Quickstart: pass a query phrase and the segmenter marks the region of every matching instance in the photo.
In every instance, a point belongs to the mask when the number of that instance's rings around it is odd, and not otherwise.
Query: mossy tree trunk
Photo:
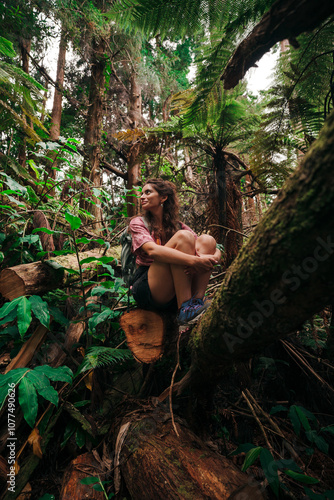
[[[318,140],[314,143],[300,166],[287,182],[231,267],[210,308],[194,331],[191,338],[193,359],[190,372],[181,387],[189,383],[199,390],[204,390],[218,380],[233,362],[247,359],[277,339],[295,331],[306,320],[332,302],[334,291],[334,219],[333,215],[334,197],[334,185],[332,181],[332,169],[334,154],[334,114],[332,113],[325,125]]]

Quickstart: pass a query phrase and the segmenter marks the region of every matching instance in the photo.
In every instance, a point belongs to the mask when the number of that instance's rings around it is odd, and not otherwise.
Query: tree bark
[[[157,408],[149,413],[146,406],[145,415],[136,415],[136,422],[123,423],[116,446],[114,466],[120,465],[121,471],[127,487],[133,500],[171,499],[189,499],[196,500],[213,499],[226,500],[230,498],[246,498],[250,500],[265,500],[260,490],[245,473],[240,472],[228,458],[219,455],[212,451],[178,419],[175,424],[178,436],[173,427],[170,414],[163,412]],[[119,485],[119,478],[116,471],[115,478],[116,492]],[[123,434],[124,441],[121,445],[121,434]]]
[[[22,62],[22,69],[29,75],[29,59],[28,52],[30,52],[31,44],[31,39],[20,39],[21,58]],[[22,139],[22,142],[19,147],[18,156],[18,161],[21,166],[25,167],[27,158],[26,143],[26,138],[25,135]],[[24,124],[27,123],[25,114],[23,112],[22,119]]]
[[[78,280],[78,275],[70,275],[66,276],[63,267],[77,270],[79,268],[76,254],[54,257],[50,264],[40,261],[27,264],[23,264],[4,269],[0,274],[0,293],[5,298],[11,300],[20,296],[27,295],[41,294],[54,289],[66,283],[70,284],[74,280]],[[82,264],[82,269],[84,273],[85,279],[96,272],[96,262]],[[93,251],[82,252],[78,255],[80,260],[91,257],[99,258],[102,254],[97,250]],[[119,253],[117,250],[111,255],[109,252],[110,259],[115,258],[119,258]],[[58,263],[58,267],[52,265]]]
[[[80,481],[85,478],[93,476],[94,477],[101,477],[101,464],[96,459],[92,453],[86,453],[79,456],[73,460],[67,468],[63,478],[62,487],[60,495],[60,500],[81,500],[86,498],[92,500],[103,500],[105,496],[103,492],[94,490],[92,486],[90,485],[81,484]],[[104,479],[102,476],[102,482]]]
[[[127,197],[127,215],[131,217],[139,213],[139,201],[136,196],[136,188],[140,179],[140,167],[141,163],[140,158],[141,147],[140,143],[135,143],[131,145],[128,155],[128,168],[127,187],[130,191]],[[138,82],[137,76],[133,70],[130,79],[129,106],[129,110],[130,128],[135,129],[142,124],[142,104],[141,87]]]
[[[57,86],[54,91],[53,105],[51,117],[50,140],[55,141],[59,140],[61,120],[62,110],[62,92],[59,91],[58,88],[63,88],[64,82],[64,74],[66,58],[66,48],[67,44],[66,37],[66,33],[63,28],[61,31],[61,36],[59,46],[58,58],[57,63],[57,71],[56,80]],[[50,152],[50,155],[53,161],[49,163],[48,168],[49,175],[52,179],[56,179],[56,162],[57,152]]]
[[[234,362],[247,359],[274,341],[298,329],[303,322],[332,302],[334,291],[333,273],[334,269],[334,220],[332,211],[334,204],[334,185],[332,181],[332,160],[334,156],[334,112],[325,124],[318,140],[313,144],[300,166],[287,182],[229,270],[223,283],[212,304],[193,333],[191,338],[193,359],[191,369],[181,388],[190,383],[202,390],[215,383]]]
[[[229,62],[221,78],[224,82],[224,89],[230,89],[235,87],[245,74],[249,68],[253,66],[276,42],[286,39],[291,39],[306,31],[311,31],[334,12],[334,4],[331,2],[322,2],[320,3],[316,0],[279,0],[274,3],[269,11],[265,14],[246,39],[241,42]]]
[[[101,178],[100,163],[103,113],[105,84],[105,75],[106,59],[105,55],[106,49],[106,41],[103,39],[98,40],[94,39],[91,75],[88,113],[84,138],[84,145],[86,152],[86,158],[83,169],[83,176],[89,179],[93,185],[98,188],[101,184]],[[93,204],[88,201],[84,201],[82,205],[86,209],[95,217],[97,221],[101,220],[101,210],[97,198],[87,192],[84,198],[91,197],[95,204]],[[99,222],[93,226],[97,229],[102,227]]]

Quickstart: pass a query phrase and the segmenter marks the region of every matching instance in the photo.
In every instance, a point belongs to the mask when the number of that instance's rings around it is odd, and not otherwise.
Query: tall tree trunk
[[[205,391],[217,381],[233,362],[247,359],[277,339],[297,330],[303,322],[332,302],[334,291],[334,282],[332,278],[334,270],[334,220],[332,212],[334,203],[334,186],[332,180],[332,159],[334,155],[334,112],[325,124],[318,140],[313,144],[300,166],[286,183],[275,201],[261,221],[234,263],[229,269],[225,279],[210,308],[191,336],[193,360],[190,372],[183,382],[183,386],[190,382],[200,390]]]
[[[141,166],[140,155],[141,149],[140,144],[136,143],[132,145],[128,154],[128,178],[127,187],[130,191],[127,196],[127,213],[129,217],[136,215],[139,211],[139,201],[136,196],[136,188],[138,185],[140,178],[140,164]],[[135,129],[141,125],[142,119],[142,104],[141,87],[139,84],[137,76],[135,72],[133,72],[130,78],[129,108],[130,128]]]
[[[22,62],[22,69],[29,75],[29,59],[28,52],[30,52],[31,46],[31,39],[20,39],[21,58]],[[21,166],[25,167],[27,158],[26,143],[26,137],[24,136],[18,152],[18,161]],[[22,118],[24,123],[26,123],[26,117],[23,112]]]
[[[241,197],[240,190],[233,178],[233,173],[226,163],[223,150],[217,147],[213,162],[214,181],[211,186],[208,215],[209,214],[208,222],[212,227],[211,231],[216,240],[224,246],[223,263],[225,270],[236,257],[242,244],[241,227]]]
[[[60,135],[61,118],[62,112],[62,93],[55,88],[54,92],[53,105],[51,117],[50,138],[53,142],[54,141],[58,140]],[[66,50],[67,46],[66,33],[64,29],[61,29],[61,36],[59,46],[58,58],[57,63],[57,70],[56,81],[60,88],[62,88],[64,83],[64,74],[66,58]],[[51,152],[50,155],[53,161],[48,164],[48,171],[49,175],[52,179],[56,179],[56,169],[55,171],[57,152]]]
[[[103,39],[98,40],[94,39],[93,44],[93,53],[91,65],[91,74],[88,113],[84,138],[84,145],[86,153],[86,157],[83,169],[83,176],[89,179],[95,187],[101,186],[101,176],[100,165],[101,145],[105,81],[105,75],[106,59],[105,55],[106,47],[106,41]],[[94,205],[88,201],[83,201],[83,207],[91,213],[95,217],[97,222],[101,220],[101,210],[99,206],[99,201],[93,195],[89,189],[84,195],[84,198],[90,198],[94,200]],[[93,226],[98,230],[101,226],[100,221]]]
[[[256,207],[255,203],[254,198],[250,196],[246,196],[244,199],[244,217],[245,221],[244,225],[244,229],[249,229],[250,233],[252,228],[257,222],[257,218]],[[251,179],[250,175],[248,173],[245,177],[246,193],[249,194],[252,192]]]

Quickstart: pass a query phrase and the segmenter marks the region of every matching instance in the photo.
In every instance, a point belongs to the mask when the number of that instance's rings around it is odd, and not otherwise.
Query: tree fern
[[[117,15],[117,20],[124,25],[133,27],[134,22],[147,36],[154,36],[158,34],[163,37],[191,36],[205,28],[209,29],[221,16],[224,11],[224,0],[156,0],[153,2],[150,0],[118,0],[109,14],[113,16]]]
[[[40,137],[21,115],[22,114],[38,127],[48,132],[37,117],[37,113],[41,110],[39,104],[43,98],[41,92],[45,89],[35,79],[13,64],[4,61],[0,61],[0,109],[2,109],[3,119],[2,124],[0,128],[8,129],[7,120],[11,119],[15,125],[20,127],[32,142],[36,142],[40,141]],[[7,40],[1,37],[0,44],[0,52],[7,57],[13,57],[14,52],[11,43]]]
[[[84,359],[78,370],[77,374],[84,372],[88,370],[112,365],[113,364],[119,364],[129,360],[132,360],[133,358],[131,351],[127,349],[117,349],[108,347],[100,346],[96,346],[89,349],[86,354]]]

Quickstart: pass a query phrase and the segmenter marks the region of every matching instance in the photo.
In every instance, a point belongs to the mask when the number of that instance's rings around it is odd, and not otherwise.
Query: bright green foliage
[[[128,360],[133,360],[133,357],[131,351],[126,349],[118,349],[110,348],[102,346],[95,346],[88,350],[82,363],[78,370],[78,374],[84,372],[88,370],[104,366],[121,363]]]
[[[47,365],[39,366],[32,370],[27,368],[20,368],[11,370],[7,374],[0,377],[0,407],[4,406],[8,393],[8,386],[12,389],[18,385],[18,398],[25,420],[32,428],[36,420],[38,409],[38,395],[55,405],[58,405],[58,392],[51,386],[50,381],[59,381],[71,383],[73,375],[71,369],[65,366],[57,368],[53,368]]]
[[[72,231],[74,231],[80,227],[81,223],[81,222],[80,218],[72,215],[69,211],[65,211],[65,218],[70,225]]]
[[[17,318],[17,325],[22,339],[28,329],[32,320],[32,313],[44,326],[49,327],[50,315],[47,303],[38,296],[31,296],[29,299],[24,296],[17,298],[6,304],[0,309],[0,315],[1,323],[5,323]]]
[[[99,491],[104,493],[105,498],[108,499],[115,497],[114,493],[112,493],[108,495],[106,491],[104,486],[108,485],[109,484],[113,482],[111,481],[101,481],[100,477],[89,476],[80,480],[80,484],[90,485],[95,491]]]
[[[22,111],[26,118],[46,132],[46,130],[36,115],[39,108],[39,102],[42,101],[42,96],[41,91],[45,89],[37,81],[14,64],[5,62],[0,60],[0,106],[3,118],[0,127],[0,131],[7,130],[10,121],[21,128],[31,141],[36,142],[40,140],[39,136],[34,130],[21,116]],[[14,53],[11,43],[7,40],[1,37],[0,52],[10,57],[14,57]]]
[[[118,20],[124,24],[132,26],[136,23],[147,35],[154,36],[158,33],[168,37],[191,35],[201,32],[205,29],[211,32],[214,27],[220,27],[223,31],[227,18],[231,24],[229,28],[231,33],[258,19],[274,1],[259,0],[248,2],[231,0],[227,1],[219,0],[180,0],[157,0],[153,2],[149,0],[118,0],[114,5],[111,14],[119,13]]]
[[[8,40],[2,37],[0,37],[0,53],[8,57],[12,58],[16,56],[16,53],[14,49],[13,48],[13,43]]]

